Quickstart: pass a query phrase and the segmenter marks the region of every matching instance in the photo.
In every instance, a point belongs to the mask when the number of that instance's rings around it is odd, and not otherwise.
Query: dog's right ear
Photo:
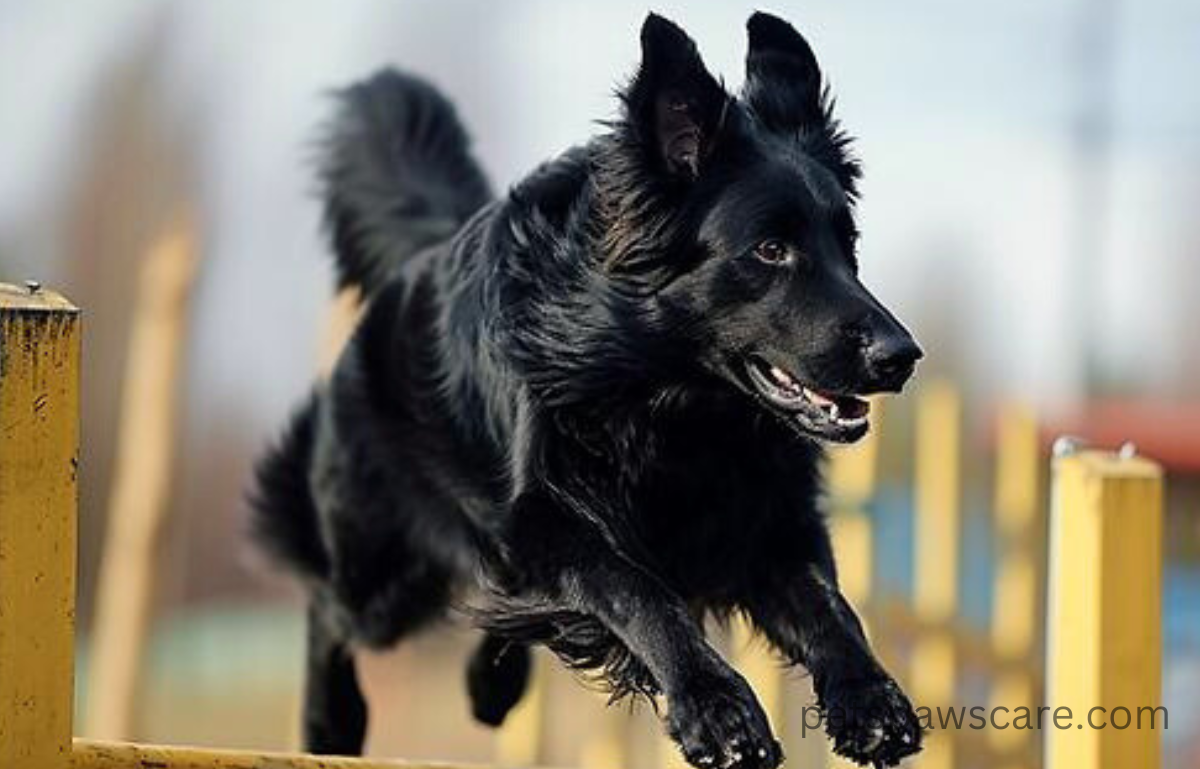
[[[699,176],[720,132],[728,95],[717,80],[707,71],[692,39],[680,27],[652,12],[647,16],[641,31],[642,62],[634,79],[622,95],[625,104],[627,121],[644,145],[653,152],[655,162],[670,175],[684,179],[693,179]]]
[[[746,80],[743,92],[745,100],[766,125],[775,130],[790,130],[822,119],[821,88],[822,76],[815,56],[807,41],[786,21],[762,12],[755,12],[747,22],[748,44],[746,63]]]

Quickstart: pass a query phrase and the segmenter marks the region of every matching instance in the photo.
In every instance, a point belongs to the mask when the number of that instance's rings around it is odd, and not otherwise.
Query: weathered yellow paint
[[[1125,706],[1136,719],[1138,709],[1161,706],[1161,670],[1162,472],[1154,462],[1135,457],[1124,459],[1109,453],[1087,451],[1055,460],[1051,519],[1047,703],[1072,708],[1073,722],[1083,724],[1090,708],[1103,707],[1109,712],[1095,715],[1107,723],[1114,709]],[[1050,729],[1046,731],[1045,764],[1050,769],[1157,769],[1161,765],[1162,713],[1158,714],[1158,729],[1132,727],[1125,729]]]
[[[79,381],[79,311],[60,295],[45,290],[31,291],[0,283],[0,766],[4,769],[66,769],[69,761],[72,725],[76,483],[78,456]]]
[[[181,217],[150,251],[140,271],[136,310],[133,320],[123,387],[116,464],[100,571],[90,657],[87,703],[82,733],[105,739],[135,739],[145,650],[152,630],[152,606],[162,558],[162,535],[167,522],[181,358],[185,345],[190,295],[198,259],[194,232],[189,220]]]
[[[76,740],[71,765],[72,769],[485,769],[480,765],[427,762],[389,761],[342,757],[167,746]]]
[[[913,646],[909,678],[917,705],[933,709],[955,705],[957,670],[956,644],[948,624],[957,613],[960,530],[961,463],[960,459],[961,405],[958,393],[949,383],[939,381],[928,385],[918,400],[915,472],[914,610],[922,622],[929,623],[932,629],[920,635]],[[923,769],[952,769],[955,759],[953,733],[935,731],[929,735],[920,764]]]
[[[529,767],[541,762],[548,693],[547,677],[550,673],[549,662],[543,654],[537,653],[535,657],[528,690],[520,702],[508,715],[496,736],[495,750],[497,765],[508,767]]]
[[[991,625],[991,639],[994,655],[1003,663],[1030,663],[1036,651],[1043,605],[1044,554],[1043,542],[1045,521],[1040,496],[1041,459],[1036,421],[1031,409],[1018,405],[1010,405],[1001,410],[998,421],[994,508],[994,527],[998,554]],[[1014,664],[1003,669],[994,677],[990,700],[991,707],[1037,707],[1041,702],[1030,668]],[[1017,729],[989,729],[986,734],[993,748],[1014,755],[1028,755],[1034,732]],[[1013,761],[1010,769],[1020,769],[1029,765]]]

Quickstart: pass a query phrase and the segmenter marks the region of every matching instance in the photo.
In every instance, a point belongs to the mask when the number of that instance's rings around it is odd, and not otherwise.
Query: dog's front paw
[[[783,760],[781,747],[772,734],[767,718],[752,690],[742,677],[732,672],[728,675],[712,677],[692,685],[669,700],[668,727],[670,735],[678,744],[686,760],[699,769],[775,769]]]
[[[923,734],[912,705],[893,679],[885,676],[839,681],[826,686],[821,702],[826,720],[826,731],[834,742],[834,752],[862,765],[889,767],[898,765],[902,759],[921,750]]]

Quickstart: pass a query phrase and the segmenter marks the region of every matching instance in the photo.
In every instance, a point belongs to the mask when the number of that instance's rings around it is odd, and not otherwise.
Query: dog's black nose
[[[866,351],[868,364],[875,378],[883,389],[899,390],[912,374],[916,364],[923,356],[923,352],[912,337],[907,334],[889,334],[874,339],[868,346]]]

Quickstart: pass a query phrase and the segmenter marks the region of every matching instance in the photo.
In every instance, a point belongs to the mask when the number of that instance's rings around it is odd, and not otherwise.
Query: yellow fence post
[[[994,508],[994,529],[998,546],[991,628],[991,643],[999,667],[991,691],[991,707],[1034,708],[1041,704],[1032,665],[1041,631],[1040,619],[1043,615],[1044,565],[1044,520],[1041,499],[1041,459],[1036,421],[1032,409],[1010,404],[1001,410],[998,421]],[[1033,732],[1028,729],[988,729],[988,735],[993,747],[1011,758],[1001,765],[1006,769],[1028,769],[1031,759]]]
[[[1045,725],[1045,765],[1050,769],[1159,769],[1160,743],[1167,715],[1161,707],[1161,670],[1162,472],[1156,463],[1138,457],[1083,450],[1055,459],[1051,519],[1047,705],[1071,710],[1069,728],[1061,729],[1051,721]]]
[[[923,629],[913,646],[910,677],[917,707],[928,707],[936,716],[937,708],[954,707],[956,696],[957,660],[955,638],[949,625],[957,614],[959,597],[958,582],[961,523],[960,497],[961,481],[960,439],[961,407],[958,393],[948,382],[940,381],[927,386],[920,395],[917,415],[914,541],[914,608]],[[955,762],[955,735],[936,730],[929,734],[920,762],[921,769],[953,769]]]
[[[79,312],[62,296],[36,287],[20,288],[0,283],[0,767],[7,769],[66,769],[70,761],[73,696],[73,656],[79,397]]]

